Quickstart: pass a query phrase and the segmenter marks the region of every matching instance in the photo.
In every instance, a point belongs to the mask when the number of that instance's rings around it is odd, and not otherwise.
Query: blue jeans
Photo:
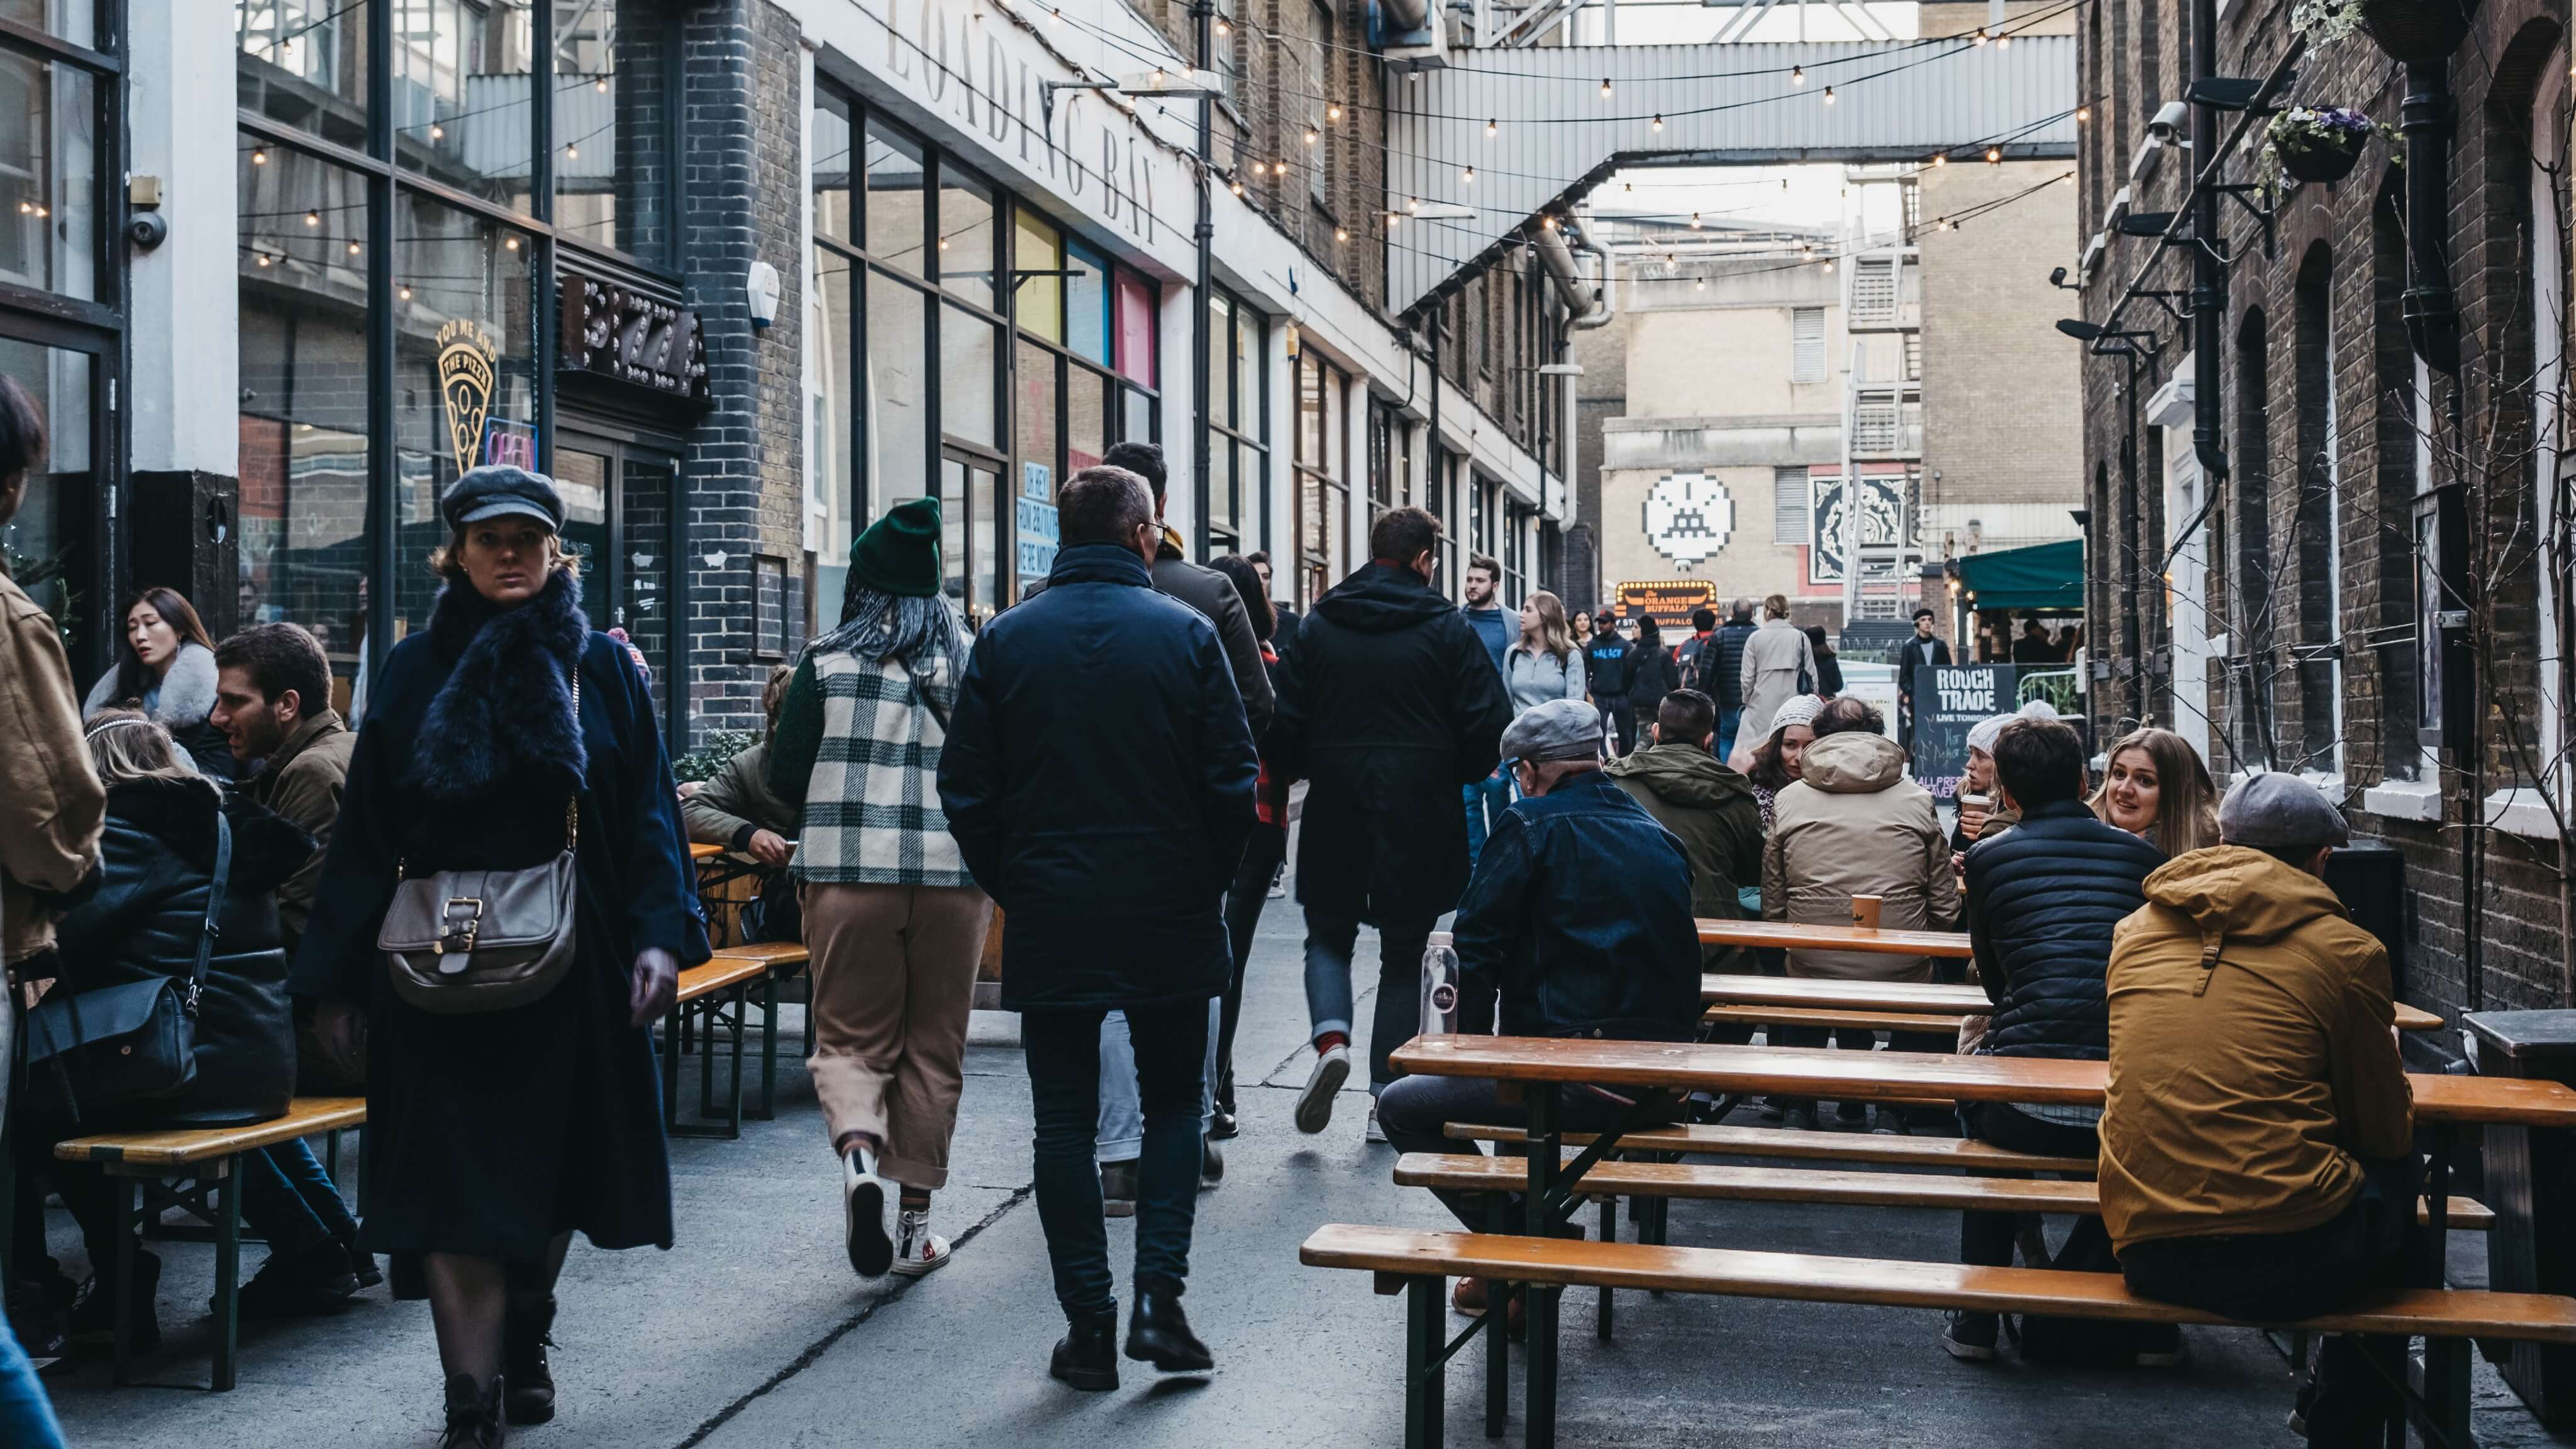
[[[47,1394],[5,1319],[0,1317],[0,1444],[15,1449],[65,1449],[65,1440]]]
[[[1024,1012],[1021,1031],[1035,1114],[1035,1191],[1059,1302],[1069,1321],[1083,1322],[1114,1315],[1117,1309],[1094,1146],[1098,1115],[1099,1045],[1104,1009]],[[1198,1119],[1205,1100],[1204,1000],[1187,1000],[1130,1009],[1144,1118],[1143,1151],[1139,1160],[1135,1275],[1178,1286],[1186,1277],[1202,1151]]]
[[[1716,756],[1722,762],[1731,757],[1743,712],[1742,707],[1720,708],[1717,730]]]
[[[1482,846],[1489,832],[1489,818],[1495,823],[1511,803],[1511,776],[1507,769],[1498,766],[1495,772],[1484,780],[1461,787],[1467,827],[1468,848],[1471,864],[1480,856]]]
[[[1097,1133],[1097,1158],[1102,1164],[1136,1161],[1141,1154],[1145,1130],[1134,1051],[1126,1012],[1111,1009],[1104,1018],[1100,1035],[1100,1104]],[[1217,1043],[1221,1018],[1221,999],[1210,1000],[1207,1094],[1201,1108],[1201,1132],[1210,1128],[1218,1077]]]
[[[1370,1044],[1370,1083],[1373,1093],[1395,1079],[1387,1055],[1419,1032],[1421,960],[1434,917],[1417,922],[1380,923],[1380,976]],[[1335,1031],[1350,1036],[1354,1008],[1353,959],[1359,921],[1306,909],[1305,986],[1314,1039]]]
[[[328,1239],[354,1239],[356,1224],[339,1192],[306,1141],[298,1139],[238,1157],[243,1223],[267,1242],[273,1254],[288,1254],[312,1248]]]

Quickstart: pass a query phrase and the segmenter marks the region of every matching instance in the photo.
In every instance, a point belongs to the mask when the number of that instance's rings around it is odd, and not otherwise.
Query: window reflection
[[[60,630],[72,661],[86,680],[85,655],[96,642],[85,637],[90,610],[98,603],[95,558],[88,522],[96,495],[91,452],[92,431],[93,365],[90,355],[0,337],[0,373],[16,379],[29,392],[46,424],[51,446],[44,469],[30,474],[20,511],[0,530],[0,564]]]
[[[89,300],[97,296],[96,178],[94,144],[97,105],[95,84],[86,72],[9,52],[0,52],[0,279]]]
[[[240,60],[237,73],[238,105],[255,114],[314,133],[353,149],[365,147],[368,95],[368,46],[374,0],[235,0],[236,30]],[[41,0],[8,0],[13,4],[34,5]]]
[[[591,243],[658,260],[669,251],[668,180],[665,75],[660,63],[666,26],[659,5],[642,0],[554,0],[552,137],[557,226]]]
[[[406,168],[470,194],[507,205],[524,214],[531,210],[530,180],[533,174],[531,68],[534,37],[533,0],[384,0],[394,6],[391,105],[398,161]]]

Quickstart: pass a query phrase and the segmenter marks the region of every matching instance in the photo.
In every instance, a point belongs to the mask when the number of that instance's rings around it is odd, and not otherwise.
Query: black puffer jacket
[[[2090,1059],[2107,1058],[2108,1034],[2104,981],[2115,926],[2145,904],[2141,882],[2165,860],[2152,844],[2095,818],[2080,802],[2062,801],[2036,807],[2012,828],[1984,837],[1966,856],[1966,918],[1982,983],[1996,1006],[1985,1050],[1995,1055]]]
[[[1460,786],[1485,779],[1499,762],[1499,738],[1513,717],[1501,677],[1464,614],[1410,570],[1371,562],[1319,600],[1282,665],[1278,721],[1264,744],[1275,768],[1309,780],[1296,871],[1297,899],[1315,912],[1378,924],[1424,924],[1455,908],[1469,874],[1464,814],[1456,806]]]
[[[1737,710],[1742,708],[1741,665],[1745,644],[1757,627],[1750,618],[1729,621],[1715,632],[1700,653],[1693,686],[1708,695],[1724,709]]]
[[[313,840],[288,821],[236,794],[222,804],[234,837],[229,878],[195,1032],[196,1078],[175,1106],[150,1114],[155,1121],[250,1122],[280,1115],[293,1096],[296,1062],[275,891],[314,852]],[[215,862],[217,794],[202,780],[144,778],[110,786],[97,868],[60,903],[68,909],[57,926],[64,976],[55,989],[84,992],[154,977],[185,977],[194,963]]]

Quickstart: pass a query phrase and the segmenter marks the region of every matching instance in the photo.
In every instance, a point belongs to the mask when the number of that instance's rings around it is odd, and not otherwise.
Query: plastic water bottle
[[[1460,999],[1460,968],[1452,932],[1436,931],[1429,934],[1422,964],[1420,1031],[1424,1034],[1451,1034],[1456,1032]]]

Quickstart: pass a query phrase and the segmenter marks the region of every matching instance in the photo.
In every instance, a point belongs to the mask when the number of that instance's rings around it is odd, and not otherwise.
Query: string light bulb
[[[1651,130],[1656,133],[1660,133],[1664,128],[1664,124],[1663,119],[1660,114],[1654,116],[1651,126]]]
[[[1464,168],[1462,174],[1462,183],[1471,185],[1475,179],[1475,168],[1470,164]]]
[[[565,147],[565,154],[567,159],[577,159],[579,155],[577,144],[568,142]]]
[[[1418,212],[1420,204],[1418,197],[1408,197],[1407,210]]]
[[[1946,165],[1946,153],[1936,153],[1932,158],[1930,164],[1935,167],[1941,167]]]
[[[264,252],[256,254],[256,265],[262,268],[272,266],[272,258]]]
[[[1349,240],[1347,229],[1342,227],[1336,226],[1335,237],[1337,242],[1345,243]]]
[[[937,242],[937,249],[942,252],[949,250],[949,239],[945,236],[940,236]]]
[[[1498,127],[1496,120],[1489,118],[1484,129],[1485,135],[1489,138],[1496,136]]]
[[[1312,148],[1317,142],[1319,133],[1314,127],[1310,126],[1304,130],[1303,137],[1304,144]]]
[[[402,285],[398,291],[399,299],[406,302],[411,300],[413,295],[412,289],[407,285]]]
[[[1698,230],[1701,226],[1701,214],[1695,210],[1691,215],[1689,225],[1692,230]]]
[[[1990,38],[1988,32],[1981,27],[1974,33],[1972,44],[1978,47],[1982,47],[1988,44]]]
[[[1695,290],[1705,291],[1706,281],[1704,276],[1695,278]]]
[[[609,80],[604,74],[596,80],[594,88],[596,92],[604,94],[609,90]]]
[[[1242,179],[1238,176],[1230,179],[1230,189],[1233,195],[1240,196],[1244,194],[1245,188]]]
[[[504,246],[507,251],[517,252],[520,248],[520,242],[518,237],[514,234],[505,238]]]
[[[1999,164],[2002,158],[2002,154],[1999,147],[1990,146],[1985,153],[1985,158],[1988,164]]]
[[[1823,271],[1827,274],[1832,274],[1835,269],[1834,261],[1830,258],[1826,258],[1822,265]]]
[[[2009,33],[1998,36],[1996,45],[1999,50],[2009,49],[2012,42],[2012,37]]]
[[[1342,109],[1336,104],[1328,106],[1327,115],[1328,122],[1337,123],[1342,120]]]
[[[2090,120],[2090,105],[2083,105],[2076,108],[2074,113],[2075,119],[2079,124],[2088,124]]]
[[[445,131],[442,124],[432,123],[429,129],[429,136],[433,141],[442,140],[445,136]]]
[[[1214,29],[1215,35],[1221,39],[1230,37],[1232,28],[1230,22],[1222,18],[1215,20]]]
[[[1790,75],[1791,85],[1803,86],[1806,79],[1802,65],[1793,65]]]
[[[1051,9],[1049,21],[1050,25],[1060,25],[1063,19],[1063,13],[1060,7]]]
[[[348,255],[355,256],[360,254],[361,250],[361,244],[354,240],[347,243],[346,250]]]
[[[1613,96],[1613,84],[1610,78],[1605,77],[1601,83],[1600,92],[1601,97],[1606,100]]]
[[[308,210],[304,220],[307,227],[319,227],[321,223],[321,216],[318,210]]]
[[[250,154],[251,163],[255,165],[265,165],[268,161],[268,153],[265,147],[253,148]]]
[[[1836,102],[1836,94],[1834,88],[1829,85],[1824,89],[1822,97],[1824,105],[1831,106]]]
[[[1386,227],[1390,232],[1399,225],[1402,219],[1403,213],[1390,210],[1386,215]]]

